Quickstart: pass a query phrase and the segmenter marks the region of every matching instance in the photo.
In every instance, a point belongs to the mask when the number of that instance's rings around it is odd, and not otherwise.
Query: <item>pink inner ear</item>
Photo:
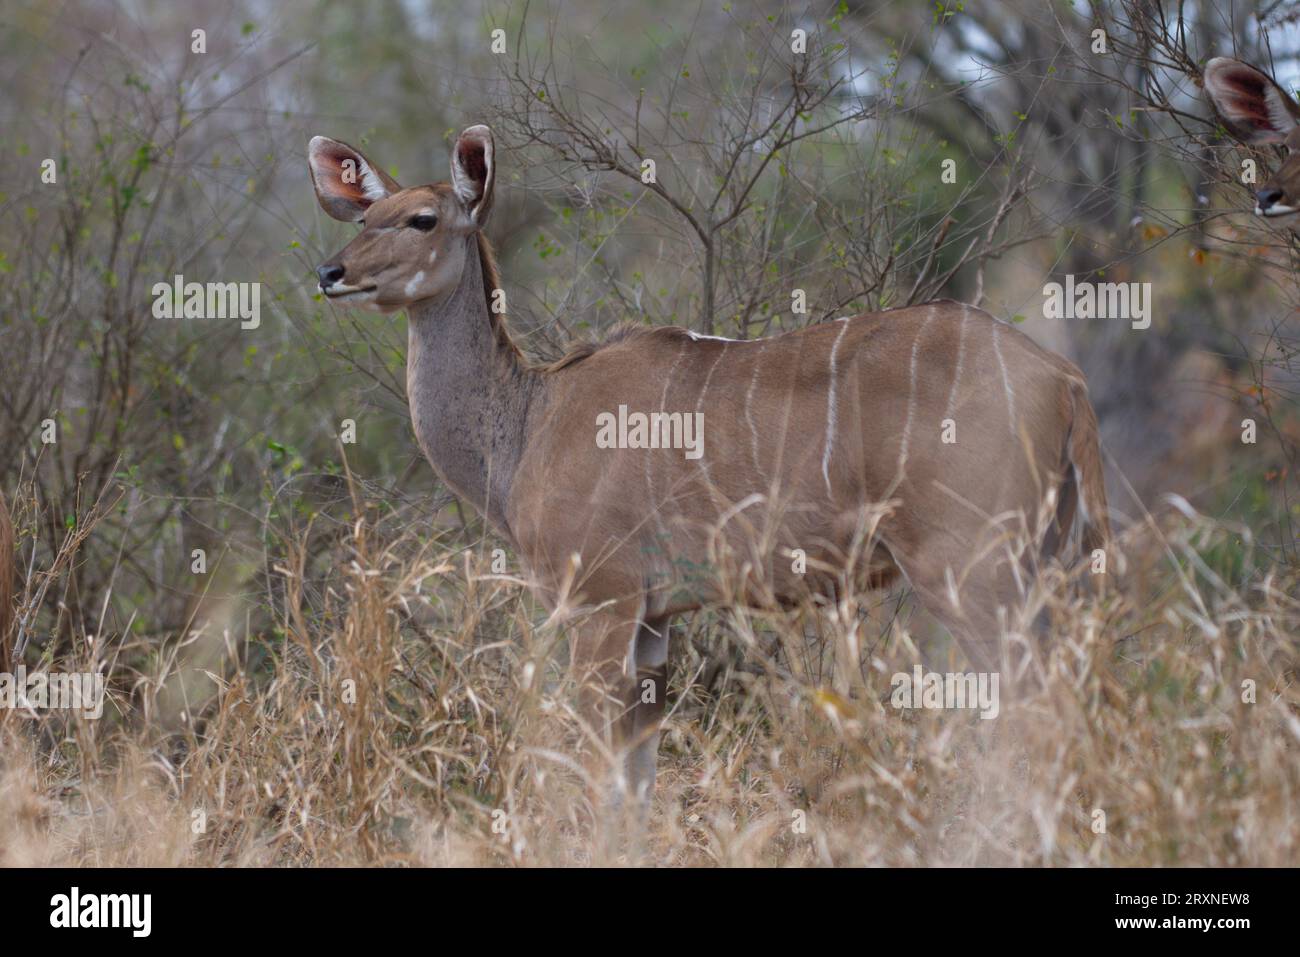
[[[458,147],[458,156],[461,167],[469,178],[476,183],[484,183],[487,178],[486,148],[481,141],[462,142]]]
[[[1245,97],[1235,97],[1229,102],[1234,112],[1232,118],[1241,123],[1248,124],[1255,129],[1266,130],[1273,130],[1273,125],[1262,102]]]
[[[1273,130],[1274,126],[1270,118],[1265,97],[1267,90],[1267,81],[1253,70],[1235,69],[1227,72],[1224,81],[1228,89],[1223,97],[1224,105],[1228,108],[1229,118],[1236,122],[1247,124],[1256,129]]]

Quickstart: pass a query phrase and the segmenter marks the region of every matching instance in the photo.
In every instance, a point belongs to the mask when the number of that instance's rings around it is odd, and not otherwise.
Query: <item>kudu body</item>
[[[1207,62],[1203,77],[1204,86],[1220,115],[1227,120],[1245,142],[1262,145],[1266,144],[1285,145],[1288,155],[1273,174],[1256,190],[1256,214],[1267,217],[1288,216],[1300,211],[1300,105],[1269,76],[1255,67],[1231,58],[1217,57]]]
[[[627,332],[545,367],[525,363],[490,304],[500,278],[481,230],[492,201],[494,173],[492,135],[482,126],[465,130],[453,149],[451,183],[402,189],[350,146],[317,136],[310,145],[310,167],[321,206],[337,218],[364,223],[363,232],[317,270],[326,296],[384,311],[406,308],[409,318],[408,392],[416,438],[439,475],[513,544],[539,592],[552,604],[590,608],[570,640],[586,718],[624,763],[633,788],[646,795],[652,786],[659,723],[663,712],[670,617],[718,601],[782,603],[890,582],[903,573],[929,610],[954,632],[971,658],[987,668],[999,665],[999,608],[1015,608],[1018,576],[1044,553],[1059,552],[1081,504],[1084,545],[1097,548],[1109,534],[1095,417],[1078,368],[980,310],[948,300],[834,321],[768,339],[735,342],[668,327]],[[703,414],[702,454],[691,458],[680,448],[598,447],[598,426],[622,407],[630,413]],[[1032,555],[1005,547],[1019,535],[1033,540]],[[653,425],[670,437],[666,416]]]

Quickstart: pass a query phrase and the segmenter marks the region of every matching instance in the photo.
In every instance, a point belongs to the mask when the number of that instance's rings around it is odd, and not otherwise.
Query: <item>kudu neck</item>
[[[503,317],[492,313],[489,303],[499,280],[490,249],[479,233],[467,239],[466,262],[458,285],[448,294],[418,303],[409,308],[408,394],[417,441],[443,480],[502,531],[509,532],[505,516],[510,487],[524,447],[528,409],[537,385],[537,373],[528,366],[506,330]]]

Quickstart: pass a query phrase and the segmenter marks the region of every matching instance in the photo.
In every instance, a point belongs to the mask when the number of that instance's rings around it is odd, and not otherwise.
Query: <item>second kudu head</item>
[[[319,135],[309,143],[308,159],[315,192],[323,210],[337,220],[359,223],[363,230],[338,253],[317,268],[320,289],[329,299],[390,313],[416,302],[450,293],[458,284],[472,246],[468,241],[485,224],[492,204],[494,180],[493,138],[488,126],[472,126],[460,134],[451,153],[451,182],[404,188],[354,147]]]
[[[1241,138],[1249,143],[1285,145],[1289,154],[1277,170],[1256,192],[1256,214],[1269,217],[1290,215],[1300,212],[1300,105],[1269,76],[1257,68],[1232,58],[1218,57],[1208,61],[1204,73],[1204,86],[1218,112],[1241,133]]]

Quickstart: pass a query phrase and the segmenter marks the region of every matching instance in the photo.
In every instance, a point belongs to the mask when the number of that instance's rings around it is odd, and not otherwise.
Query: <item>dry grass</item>
[[[640,862],[662,865],[1290,865],[1300,864],[1300,700],[1295,685],[1300,636],[1295,569],[1260,567],[1243,532],[1172,511],[1161,522],[1130,531],[1124,545],[1129,571],[1104,600],[1061,579],[1042,592],[1053,640],[1036,661],[1038,685],[987,722],[968,711],[899,711],[890,706],[890,676],[921,660],[943,671],[945,650],[919,640],[926,628],[890,599],[813,618],[718,610],[674,631],[669,727],[661,748],[659,785]],[[11,714],[0,725],[0,863],[96,865],[560,865],[628,861],[627,848],[603,851],[590,837],[581,777],[569,759],[580,731],[568,706],[564,638],[516,579],[492,573],[477,556],[357,521],[338,540],[322,571],[300,549],[276,564],[275,627],[242,644],[216,623],[147,656],[101,648],[94,660],[113,662],[113,699],[102,722]],[[856,665],[843,621],[856,621],[862,653]],[[1242,701],[1247,679],[1256,685],[1254,704]],[[90,659],[53,665],[76,671]]]

